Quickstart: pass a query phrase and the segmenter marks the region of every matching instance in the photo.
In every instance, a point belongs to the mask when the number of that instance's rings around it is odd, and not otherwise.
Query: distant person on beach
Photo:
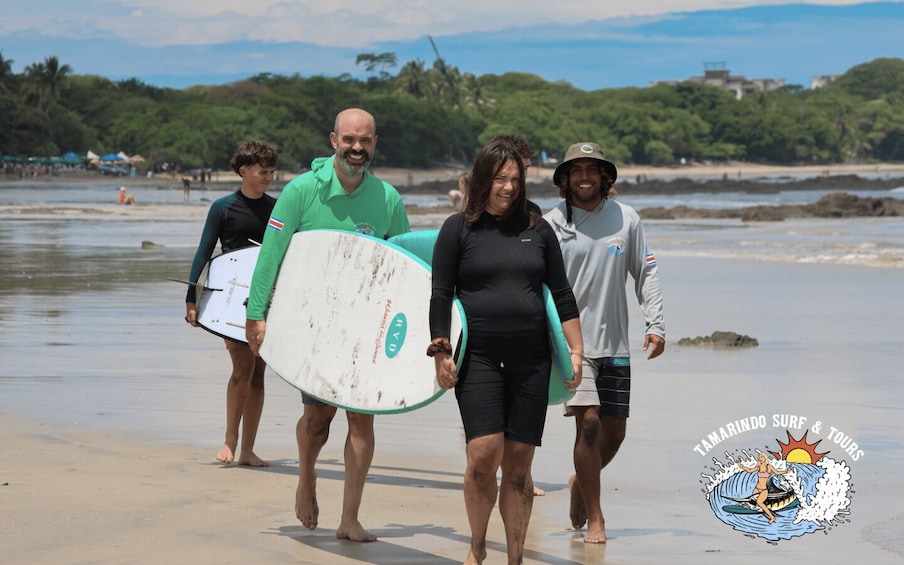
[[[345,109],[336,116],[334,129],[329,138],[335,154],[331,157],[314,159],[310,171],[291,180],[284,188],[273,210],[252,280],[247,311],[246,335],[252,350],[256,352],[266,337],[265,311],[280,267],[293,234],[298,231],[313,229],[337,229],[363,233],[385,239],[409,231],[409,222],[401,197],[395,188],[368,172],[377,142],[375,118],[363,109]],[[364,529],[357,519],[365,482],[374,452],[374,415],[346,411],[348,430],[345,447],[345,483],[342,515],[336,538],[362,542],[375,541],[376,536]],[[299,453],[299,477],[295,504],[296,516],[307,529],[315,529],[318,524],[319,509],[316,493],[316,460],[329,435],[329,428],[338,409],[303,394],[304,413],[297,423],[296,436]]]
[[[186,177],[182,177],[183,189],[183,199],[187,202],[189,198],[191,183],[191,179]]]
[[[463,200],[467,190],[468,177],[468,173],[462,173],[457,180],[457,189],[450,190],[448,194],[452,207],[460,209],[463,204]]]
[[[119,189],[119,204],[125,205],[129,205],[134,204],[135,200],[133,195],[127,194],[126,189],[123,185]]]
[[[645,320],[644,351],[649,351],[648,360],[657,357],[665,350],[665,334],[659,273],[655,256],[649,248],[639,216],[635,210],[606,196],[617,178],[617,166],[605,159],[599,145],[583,141],[569,147],[562,162],[554,171],[553,180],[564,200],[545,215],[560,241],[566,270],[579,307],[585,353],[584,370],[586,376],[573,399],[566,403],[566,415],[574,415],[576,428],[574,455],[575,474],[568,480],[571,492],[570,517],[574,529],[588,525],[584,543],[606,543],[605,523],[600,502],[600,472],[616,455],[625,436],[628,413],[631,375],[626,285],[628,273],[633,277],[636,296]]]
[[[214,201],[209,210],[198,248],[195,254],[189,277],[189,281],[198,281],[205,266],[212,256],[219,240],[223,253],[254,245],[263,239],[268,220],[276,199],[266,193],[272,181],[278,158],[276,150],[270,145],[261,141],[250,141],[241,144],[235,151],[231,160],[232,169],[241,177],[241,188],[235,192]],[[253,449],[264,403],[264,376],[266,364],[247,344],[224,338],[226,348],[231,357],[232,369],[226,392],[226,427],[225,440],[217,455],[217,461],[228,464],[234,461],[240,465],[264,467],[269,464],[256,455]],[[186,321],[193,326],[197,326],[196,288],[190,284],[186,298]],[[240,422],[242,427],[240,453],[236,459]]]
[[[500,141],[483,147],[475,158],[464,210],[449,217],[442,225],[434,248],[432,293],[429,313],[431,341],[426,353],[435,359],[437,384],[446,389],[454,387],[465,432],[467,463],[463,487],[467,515],[471,530],[470,551],[464,564],[481,564],[486,556],[486,537],[490,517],[497,500],[504,525],[509,563],[521,563],[534,496],[531,469],[535,448],[541,444],[547,409],[551,358],[542,285],[546,283],[553,295],[571,353],[576,378],[567,385],[576,386],[580,382],[583,347],[576,303],[567,279],[558,242],[547,221],[527,210],[523,162],[516,149]],[[457,295],[468,317],[468,351],[458,374],[450,340],[452,300]],[[501,467],[501,486],[495,479]]]

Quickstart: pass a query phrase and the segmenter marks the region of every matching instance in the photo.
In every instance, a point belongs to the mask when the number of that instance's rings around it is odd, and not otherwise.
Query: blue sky
[[[704,62],[724,62],[733,73],[753,78],[784,78],[787,83],[808,86],[813,75],[844,73],[851,66],[881,57],[904,57],[904,1],[855,3],[835,0],[790,4],[773,1],[699,0],[636,0],[623,7],[599,0],[522,1],[515,4],[493,0],[391,0],[351,1],[223,0],[40,0],[29,2],[0,1],[0,51],[18,73],[29,64],[54,54],[80,74],[96,74],[117,79],[136,77],[151,84],[180,88],[195,84],[221,84],[262,72],[287,75],[366,76],[354,60],[358,53],[396,52],[400,64],[417,58],[430,65],[436,58],[427,36],[432,36],[445,62],[476,75],[514,71],[534,73],[548,80],[563,80],[585,90],[626,86],[646,86],[652,81],[685,78],[702,74]]]

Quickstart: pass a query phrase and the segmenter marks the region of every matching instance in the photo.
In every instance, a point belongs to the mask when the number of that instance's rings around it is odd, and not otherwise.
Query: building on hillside
[[[691,82],[708,84],[734,93],[737,99],[753,93],[778,89],[785,85],[785,79],[768,78],[750,79],[743,76],[732,75],[724,62],[706,62],[704,66],[704,75],[682,80],[654,81],[651,86],[662,84],[678,84],[682,82]]]
[[[812,77],[811,82],[811,89],[819,88],[827,85],[833,82],[841,76],[841,74],[834,74],[830,75],[816,75]]]

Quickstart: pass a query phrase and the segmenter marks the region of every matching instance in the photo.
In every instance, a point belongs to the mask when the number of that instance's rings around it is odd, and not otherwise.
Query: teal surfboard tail
[[[565,382],[575,379],[570,359],[570,354],[556,306],[550,291],[544,283],[543,289],[548,325],[552,365],[548,398],[548,405],[562,404],[572,398],[574,393],[565,386]],[[428,266],[432,265],[433,253],[439,230],[420,230],[402,234],[389,238],[388,242],[402,248],[425,262]],[[465,349],[463,340],[459,360],[459,367],[464,357]],[[462,312],[463,327],[466,327],[466,316]],[[460,303],[456,300],[456,307],[461,308]]]

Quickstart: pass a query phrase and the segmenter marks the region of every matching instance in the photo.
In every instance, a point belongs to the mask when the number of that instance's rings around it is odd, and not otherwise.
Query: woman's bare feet
[[[471,549],[463,565],[481,565],[485,559],[487,555],[487,553],[485,549],[479,552],[479,557],[475,554],[475,550]]]
[[[546,492],[538,487],[534,486],[533,489],[533,495],[536,496],[545,496]]]

